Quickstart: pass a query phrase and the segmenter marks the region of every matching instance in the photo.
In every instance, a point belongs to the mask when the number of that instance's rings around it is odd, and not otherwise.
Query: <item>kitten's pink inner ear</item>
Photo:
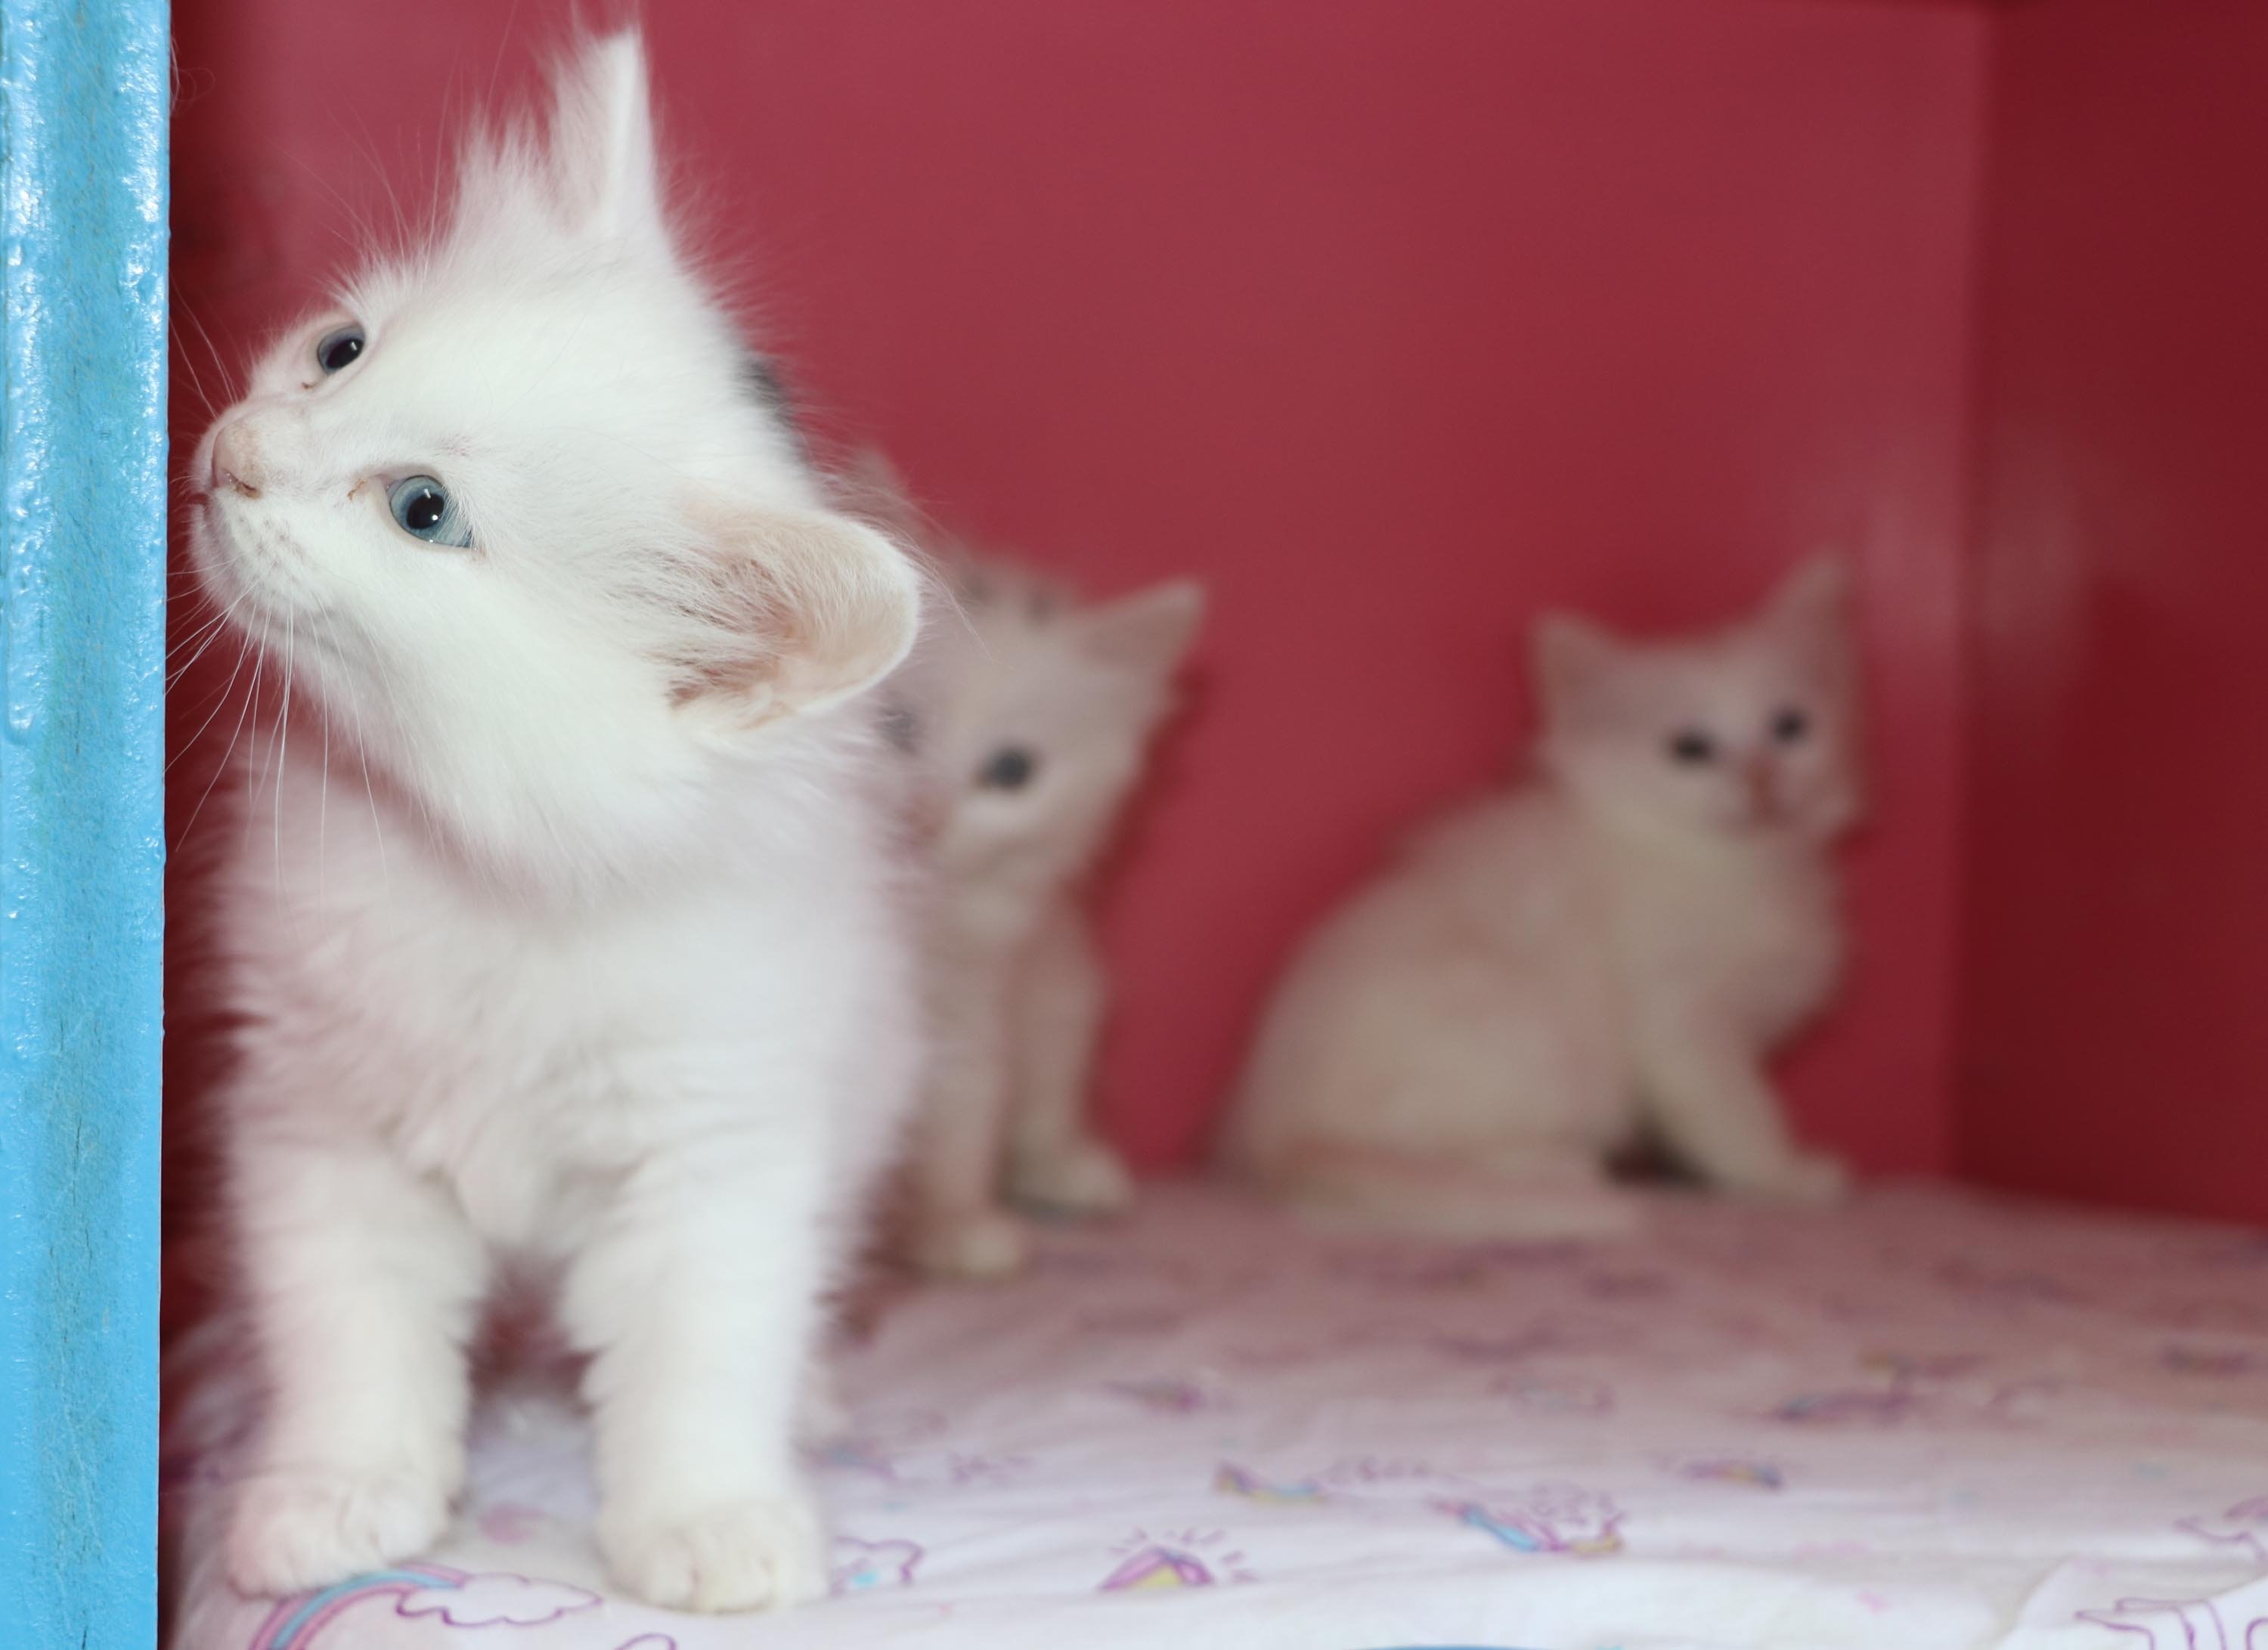
[[[1079,616],[1084,629],[1083,645],[1089,656],[1110,663],[1162,674],[1174,669],[1194,641],[1206,606],[1203,588],[1191,580],[1176,579],[1092,608]]]
[[[579,230],[608,239],[638,241],[665,239],[660,187],[649,98],[647,65],[642,35],[635,28],[593,39],[581,45],[556,72],[550,150],[554,177],[564,208]]]
[[[747,643],[699,664],[681,699],[731,710],[737,720],[754,725],[826,707],[870,687],[899,664],[913,645],[919,617],[919,583],[909,560],[879,533],[845,518],[821,513],[745,512],[717,521],[712,529],[719,554],[720,613]]]

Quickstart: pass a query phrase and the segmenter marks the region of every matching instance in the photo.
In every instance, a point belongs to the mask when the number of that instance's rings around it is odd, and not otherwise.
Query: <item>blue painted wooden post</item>
[[[167,17],[164,0],[0,0],[0,307],[4,307],[4,381],[0,389],[0,645],[4,656],[4,723],[0,723],[0,1643],[48,1650],[144,1650],[154,1639],[164,636]]]

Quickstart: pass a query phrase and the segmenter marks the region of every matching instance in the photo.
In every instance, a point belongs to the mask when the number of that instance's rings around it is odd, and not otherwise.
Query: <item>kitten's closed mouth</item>
[[[231,509],[216,495],[202,499],[189,534],[196,564],[212,595],[237,615],[240,625],[254,618],[271,620],[322,619],[330,615],[330,608],[312,599],[297,564],[303,553],[297,542],[278,529],[234,521]]]

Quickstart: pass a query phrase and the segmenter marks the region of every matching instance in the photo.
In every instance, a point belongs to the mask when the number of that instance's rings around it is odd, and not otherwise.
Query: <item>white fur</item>
[[[1629,1227],[1636,1207],[1608,1186],[1605,1161],[1648,1123],[1709,1182],[1742,1194],[1808,1201],[1833,1197],[1845,1183],[1840,1166],[1792,1142],[1764,1070],[1767,1056],[1827,1001],[1837,976],[1842,943],[1830,846],[1858,810],[1856,676],[1838,567],[1822,562],[1798,572],[1762,615],[1732,630],[1683,643],[1626,644],[1575,618],[1547,618],[1536,637],[1546,723],[1535,778],[1433,823],[1388,873],[1329,917],[1292,964],[1268,1010],[1225,1143],[1230,1162],[1285,1193],[1324,1210],[1448,1233],[1517,1236],[1609,1234]],[[1668,742],[1689,729],[1711,738],[1712,761],[1677,762]],[[1808,719],[1800,738],[1775,739],[1772,719],[1792,707]]]
[[[941,615],[899,681],[921,776],[917,809],[933,854],[927,976],[938,1050],[913,1153],[909,1248],[917,1264],[941,1274],[983,1278],[1013,1271],[1025,1260],[1027,1234],[1003,1199],[1060,1212],[1098,1213],[1123,1209],[1133,1196],[1128,1172],[1086,1121],[1092,1060],[1107,1001],[1107,979],[1080,897],[1082,881],[1142,770],[1146,742],[1171,703],[1172,678],[1196,631],[1204,604],[1196,586],[1174,581],[1106,603],[1081,606],[1030,573],[993,562],[965,567],[960,613]],[[983,783],[986,763],[1012,748],[1032,759],[1029,781],[1013,789]]]
[[[200,574],[290,696],[268,735],[222,902],[241,1062],[225,1097],[232,1217],[268,1413],[226,1536],[230,1573],[253,1593],[311,1587],[417,1551],[438,1535],[462,1477],[468,1338],[500,1263],[548,1274],[594,1412],[600,1543],[621,1582],[655,1603],[716,1610],[784,1605],[824,1591],[823,1537],[789,1439],[831,1271],[844,1256],[918,1074],[917,1010],[859,695],[903,657],[918,623],[917,574],[885,537],[829,510],[784,430],[739,387],[744,347],[664,227],[639,41],[628,33],[585,45],[561,70],[549,136],[521,130],[473,144],[453,216],[430,246],[364,272],[329,312],[286,333],[195,457]],[[473,524],[472,549],[423,544],[394,524],[386,484],[420,473],[443,479]],[[332,377],[314,365],[315,341],[350,318],[368,329],[363,357]]]

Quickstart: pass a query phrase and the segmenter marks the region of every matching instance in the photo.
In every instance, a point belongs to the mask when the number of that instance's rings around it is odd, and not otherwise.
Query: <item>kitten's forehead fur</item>
[[[672,239],[664,206],[639,37],[623,33],[578,45],[556,71],[549,120],[504,125],[469,140],[445,226],[425,244],[360,271],[340,288],[338,306],[286,333],[194,457],[192,481],[205,478],[223,431],[238,467],[256,468],[258,490],[214,485],[192,528],[205,579],[256,641],[288,641],[289,674],[465,847],[490,858],[523,857],[544,842],[566,873],[680,846],[717,786],[765,759],[792,762],[843,745],[847,719],[821,714],[885,675],[912,644],[919,599],[912,563],[886,535],[830,510],[776,410],[746,390],[747,344]],[[473,535],[467,551],[422,544],[400,531],[387,509],[389,486],[416,475],[439,477]],[[315,342],[348,323],[364,329],[361,356],[329,376],[314,361]]]

